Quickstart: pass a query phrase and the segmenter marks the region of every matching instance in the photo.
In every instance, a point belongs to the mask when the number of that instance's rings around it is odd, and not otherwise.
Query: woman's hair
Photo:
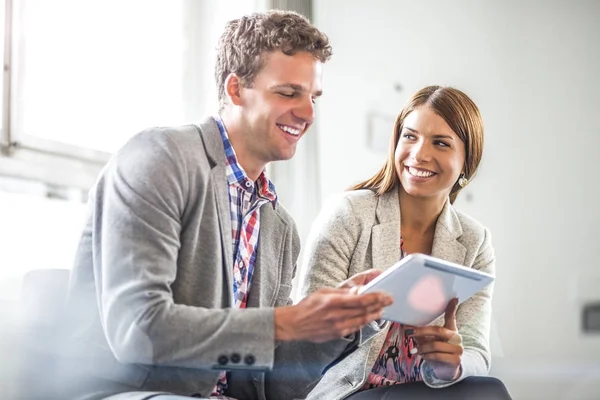
[[[395,189],[401,184],[395,167],[395,151],[398,143],[405,119],[412,111],[421,106],[426,106],[442,118],[464,143],[465,151],[464,177],[471,180],[475,174],[482,157],[484,140],[483,133],[483,122],[478,108],[475,104],[466,94],[459,90],[451,87],[429,86],[419,91],[411,97],[397,117],[393,130],[393,135],[391,139],[386,163],[373,177],[350,188],[350,190],[369,189],[380,195]],[[450,200],[453,204],[461,188],[457,181],[450,192]]]
[[[308,19],[302,15],[292,11],[273,10],[265,13],[256,13],[238,18],[227,23],[219,40],[215,70],[215,76],[218,92],[219,106],[221,110],[224,106],[226,98],[224,86],[224,82],[230,73],[238,74],[244,87],[252,87],[256,76],[264,66],[266,53],[279,50],[288,55],[293,55],[298,52],[308,52],[316,59],[324,63],[332,56],[332,50],[328,38],[325,34],[312,25]]]

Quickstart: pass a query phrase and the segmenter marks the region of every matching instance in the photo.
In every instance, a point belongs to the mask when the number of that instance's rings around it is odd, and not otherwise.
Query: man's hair
[[[293,55],[298,52],[308,52],[316,59],[324,63],[331,57],[332,50],[327,36],[312,25],[307,18],[295,12],[273,10],[265,13],[256,13],[238,18],[227,23],[218,43],[215,73],[220,110],[224,107],[226,100],[224,84],[229,74],[234,73],[239,76],[244,87],[252,87],[256,76],[264,66],[266,54],[273,51],[281,51],[287,55]]]

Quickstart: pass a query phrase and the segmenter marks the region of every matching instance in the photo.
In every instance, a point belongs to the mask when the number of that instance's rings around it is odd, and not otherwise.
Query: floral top
[[[397,323],[392,323],[389,329],[387,336],[375,363],[372,368],[361,390],[369,389],[381,386],[388,386],[410,382],[422,381],[420,372],[421,362],[421,356],[409,352],[417,346],[413,338],[405,335],[404,325]],[[403,241],[401,238],[401,258],[405,257],[406,253]]]

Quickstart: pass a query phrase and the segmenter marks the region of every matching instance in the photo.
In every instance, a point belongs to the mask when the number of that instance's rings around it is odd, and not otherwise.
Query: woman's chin
[[[445,190],[433,190],[422,188],[417,188],[409,186],[410,187],[403,187],[403,191],[409,196],[415,198],[423,199],[440,198],[446,198],[448,194],[447,194]]]

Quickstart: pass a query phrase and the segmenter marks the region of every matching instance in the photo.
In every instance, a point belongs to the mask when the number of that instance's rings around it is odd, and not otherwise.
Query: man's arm
[[[246,368],[271,368],[273,361],[275,334],[274,310],[270,308],[248,310],[193,307],[175,303],[170,285],[176,280],[183,216],[192,191],[205,191],[210,182],[203,182],[204,187],[190,187],[190,168],[196,167],[190,162],[186,163],[186,154],[166,131],[159,129],[138,134],[110,161],[94,193],[93,228],[94,269],[102,326],[113,354],[121,362],[208,369],[221,367],[224,345],[243,356],[251,355],[252,364]],[[215,285],[223,285],[223,278],[215,277]],[[203,201],[204,193],[199,193],[199,201]],[[200,247],[204,238],[198,238]],[[198,264],[199,269],[206,267]]]

